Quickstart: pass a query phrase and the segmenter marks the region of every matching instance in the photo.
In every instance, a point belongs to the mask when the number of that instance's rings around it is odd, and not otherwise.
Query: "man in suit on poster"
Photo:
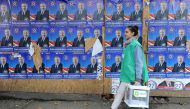
[[[0,8],[0,22],[9,22],[11,19],[11,12],[8,10],[6,5],[2,4]]]
[[[63,66],[60,60],[60,59],[61,58],[56,56],[54,59],[54,63],[51,67],[51,69],[50,73],[62,73],[63,71],[62,72]]]
[[[81,69],[80,64],[79,62],[78,64],[78,58],[77,57],[73,57],[72,59],[73,61],[73,63],[74,64],[70,65],[68,73],[80,73],[80,67]]]
[[[21,9],[23,10],[19,11],[17,18],[17,20],[30,20],[30,11],[28,9],[28,5],[26,3],[22,3],[21,5]]]
[[[103,7],[101,3],[97,3],[97,9],[94,13],[93,16],[93,20],[103,20],[104,16],[104,12]]]
[[[175,64],[174,65],[172,72],[185,72],[185,66],[184,57],[182,56],[178,56],[177,59],[178,62]]]
[[[23,36],[20,40],[19,47],[29,47],[29,46],[31,42],[31,37],[29,35],[29,31],[27,30],[23,30]]]
[[[121,57],[119,56],[115,56],[115,63],[113,65],[112,63],[111,72],[120,72],[121,68]]]
[[[159,31],[159,35],[156,39],[155,44],[154,42],[154,46],[167,46],[167,43],[168,39],[166,35],[166,30],[164,29],[160,29]]]
[[[116,37],[112,39],[111,46],[112,47],[123,47],[123,37],[121,35],[121,30],[117,30],[115,31]]]
[[[155,19],[158,20],[168,20],[168,14],[169,12],[167,7],[167,3],[165,2],[161,2],[160,5],[160,10],[157,12],[156,17]]]
[[[55,43],[55,47],[66,47],[67,45],[67,37],[65,35],[65,30],[59,30],[59,38],[57,38]]]
[[[16,65],[15,69],[15,73],[27,73],[27,64],[24,62],[24,58],[23,57],[19,57],[18,59],[19,63]]]
[[[37,44],[41,47],[49,47],[49,39],[47,35],[47,31],[46,30],[42,30],[41,33],[41,37],[38,39]]]
[[[95,57],[91,57],[91,65],[90,63],[87,67],[87,69],[86,73],[97,73],[97,65],[96,58]]]
[[[123,8],[121,3],[118,3],[117,6],[117,11],[113,13],[112,18],[112,20],[116,21],[114,20],[121,20],[119,21],[124,20],[124,10],[121,8]]]
[[[72,47],[85,47],[85,43],[83,35],[83,31],[81,30],[77,30],[77,37],[74,39]]]
[[[141,9],[141,4],[139,3],[135,3],[135,7],[134,5],[135,11],[131,13],[130,18],[131,21],[141,21],[142,20],[142,16],[143,12]]]
[[[45,20],[45,21],[49,20],[49,10],[46,9],[46,4],[45,3],[41,3],[40,6],[40,11],[37,12],[36,16],[36,20]]]
[[[65,3],[60,3],[59,5],[59,9],[61,10],[57,11],[56,16],[56,18],[54,19],[59,20],[67,20],[68,18],[68,11],[67,11]]]
[[[4,34],[6,35],[2,38],[1,42],[1,46],[13,46],[13,37],[10,32],[10,29],[5,29]]]
[[[75,14],[75,20],[86,20],[87,15],[87,11],[84,6],[84,3],[79,3],[78,5],[78,9],[76,13]]]
[[[172,46],[177,46],[186,47],[187,37],[185,35],[185,30],[184,29],[180,29],[179,28],[178,33],[179,36],[175,38],[174,43],[174,45]]]
[[[154,72],[166,72],[167,64],[165,61],[165,56],[161,55],[159,55],[159,62],[157,63],[156,64],[154,68]]]
[[[9,63],[8,65],[6,57],[0,57],[1,61],[0,68],[0,73],[9,73]]]
[[[32,73],[41,73],[45,73],[45,64],[43,62],[42,64],[39,68],[39,72],[38,71],[35,66],[36,65],[33,66]]]
[[[95,28],[94,33],[95,38],[98,38],[102,45],[102,39],[103,41],[100,31],[100,29],[96,29]]]
[[[179,20],[186,20],[187,19],[188,11],[187,6],[186,8],[186,3],[185,2],[181,2],[180,4],[180,8],[176,13],[176,18],[174,19]]]

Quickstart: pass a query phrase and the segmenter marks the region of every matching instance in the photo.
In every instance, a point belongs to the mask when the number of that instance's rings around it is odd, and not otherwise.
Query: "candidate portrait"
[[[55,20],[67,20],[68,18],[68,10],[66,8],[66,4],[64,3],[60,3],[59,6],[59,10],[57,11]]]
[[[130,15],[130,20],[133,21],[141,21],[142,20],[142,16],[143,12],[141,8],[141,4],[137,2],[138,3],[135,3],[134,7],[135,11],[133,11]]]
[[[19,11],[17,16],[17,20],[30,20],[30,11],[28,9],[28,5],[26,3],[22,3],[21,6],[21,11]]]
[[[41,3],[40,5],[40,9],[37,13],[36,16],[36,20],[45,20],[45,21],[49,20],[49,10],[46,9],[46,4],[45,3]]]
[[[67,45],[67,38],[65,32],[66,31],[62,29],[60,30],[59,31],[59,36],[56,40],[55,45],[55,47],[66,47]]]
[[[103,39],[101,34],[100,29],[95,29],[94,32],[94,37],[97,38],[98,38],[102,45],[102,39]]]
[[[159,55],[159,62],[155,64],[154,71],[155,72],[166,72],[167,64],[165,60],[165,56],[163,55]]]
[[[27,64],[25,62],[24,57],[19,57],[18,59],[18,63],[15,67],[15,73],[27,73]]]
[[[50,73],[62,73],[63,72],[62,68],[63,70],[63,65],[60,60],[60,57],[56,56],[55,58],[54,56],[54,63],[51,67],[51,69]]]
[[[72,60],[73,63],[70,65],[68,73],[80,73],[80,69],[81,67],[79,62],[78,61],[78,57],[73,57]]]
[[[87,16],[87,11],[84,6],[84,3],[80,3],[82,2],[78,3],[78,9],[75,14],[75,20],[86,20]]]
[[[179,10],[177,10],[175,18],[177,20],[186,20],[188,15],[188,10],[186,5],[188,5],[184,2],[180,2],[179,6]]]
[[[1,46],[13,46],[13,36],[11,34],[10,29],[5,29],[4,31],[4,35],[6,35],[2,38],[1,42]]]
[[[83,35],[83,31],[81,30],[77,30],[77,36],[78,37],[74,38],[72,47],[85,47],[85,41]]]
[[[112,40],[111,43],[111,47],[123,47],[123,38],[121,34],[121,29],[120,31],[119,29],[115,31],[115,36]]]
[[[178,56],[177,58],[177,62],[178,63],[174,64],[172,72],[185,72],[185,66],[184,57],[182,56]]]
[[[177,46],[186,47],[187,37],[185,35],[185,30],[182,28],[178,30],[178,36],[175,38],[173,46]]]
[[[9,73],[9,64],[7,62],[7,58],[5,57],[0,57],[0,63],[1,61],[0,66],[0,73]]]
[[[23,30],[23,36],[20,40],[19,43],[19,47],[29,47],[29,46],[31,42],[31,37],[29,35],[29,30]]]
[[[118,20],[124,20],[124,12],[123,7],[121,3],[119,3],[116,5],[117,9],[113,14],[112,16],[112,20],[115,20],[113,21]]]
[[[95,57],[91,57],[91,65],[90,63],[87,67],[86,73],[97,73],[97,65],[96,58]]]
[[[167,46],[168,39],[166,35],[166,30],[162,28],[162,29],[159,30],[159,35],[156,39],[154,45],[155,46]]]
[[[39,45],[41,47],[49,47],[49,39],[47,35],[48,35],[47,30],[43,30],[42,29],[40,38],[38,38],[37,45]]]
[[[93,16],[93,20],[103,20],[104,16],[104,12],[103,5],[102,3],[97,3],[97,9],[94,13]]]
[[[160,9],[156,14],[156,15],[155,19],[158,20],[168,20],[168,12],[169,14],[167,3],[165,2],[161,2],[160,5]]]
[[[1,4],[0,7],[0,22],[9,22],[11,19],[11,13],[8,9],[7,5],[3,4]]]
[[[111,72],[120,72],[121,70],[121,56],[115,56],[115,62],[112,64],[111,68]]]

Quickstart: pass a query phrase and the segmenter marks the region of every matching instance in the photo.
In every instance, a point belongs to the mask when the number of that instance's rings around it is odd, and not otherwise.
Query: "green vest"
[[[142,52],[143,50],[142,45],[136,40],[135,39],[125,48],[124,48],[123,52],[121,69],[120,80],[121,82],[125,82],[129,83],[130,82],[134,82],[136,79],[135,62],[135,50],[136,46],[140,46],[142,48]],[[149,77],[148,76],[148,71],[146,63],[145,56],[143,56],[143,62],[142,75],[143,77],[142,78],[144,83],[147,82]]]

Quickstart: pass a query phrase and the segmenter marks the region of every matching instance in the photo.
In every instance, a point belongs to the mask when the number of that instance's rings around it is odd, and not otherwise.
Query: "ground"
[[[12,93],[5,96],[5,94],[0,93],[0,109],[110,109],[111,103],[112,103],[112,99],[106,99],[101,97],[97,95],[89,95],[85,97],[88,99],[82,99],[86,96],[84,95],[69,95],[69,98],[67,94],[63,96],[51,94],[40,94],[40,97],[38,94],[34,96],[24,93],[23,95],[22,93],[16,94],[12,94]],[[150,108],[148,109],[190,109],[190,102],[189,104],[190,99],[188,98],[151,98]],[[135,108],[130,108],[125,105],[125,103],[122,103],[120,109],[133,109]]]

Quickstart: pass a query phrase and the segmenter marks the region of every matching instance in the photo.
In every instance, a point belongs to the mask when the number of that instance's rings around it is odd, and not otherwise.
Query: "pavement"
[[[105,99],[105,98],[98,95],[90,95],[70,94],[51,94],[27,93],[21,93],[23,92],[16,93],[12,93],[8,92],[10,93],[0,93],[0,109],[110,109],[111,104],[113,101],[113,99]],[[190,98],[158,98],[156,97],[152,98],[151,96],[150,104],[150,108],[148,109],[190,109]],[[139,109],[137,108],[131,108],[127,107],[125,103],[122,103],[119,109]],[[61,98],[64,97],[66,98]]]

